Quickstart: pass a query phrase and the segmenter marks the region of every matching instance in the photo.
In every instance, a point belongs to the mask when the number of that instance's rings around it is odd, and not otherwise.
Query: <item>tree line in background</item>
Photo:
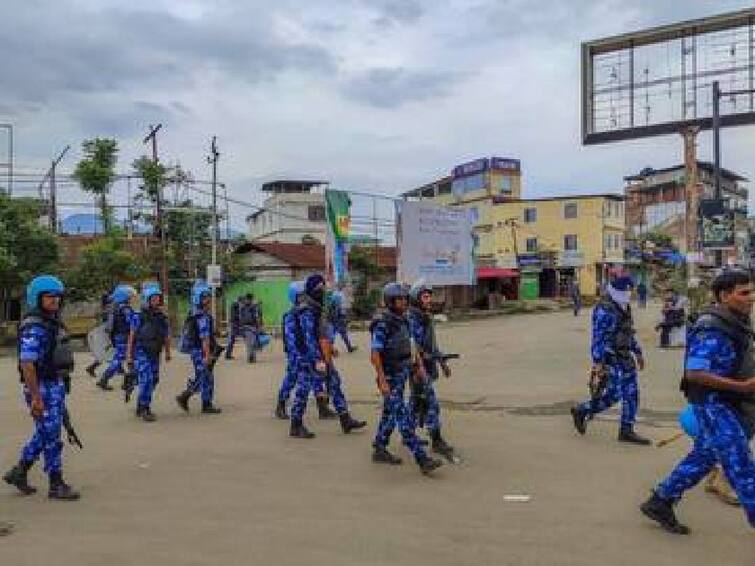
[[[146,255],[132,253],[127,244],[128,234],[114,222],[113,208],[109,205],[110,192],[117,177],[118,145],[115,139],[95,138],[82,142],[82,157],[72,174],[82,189],[93,196],[99,209],[105,234],[81,251],[77,265],[66,265],[62,262],[58,237],[39,223],[46,204],[35,198],[11,198],[0,192],[0,289],[7,300],[12,292],[17,292],[36,274],[47,272],[58,274],[65,282],[72,300],[94,299],[120,281],[136,282],[149,278],[157,279],[161,257],[159,245],[149,245]],[[163,197],[163,225],[165,232],[168,272],[171,294],[187,294],[195,277],[203,277],[211,258],[211,209],[197,206],[190,198],[168,207]],[[147,156],[142,156],[132,162],[132,172],[143,180],[135,202],[155,206],[167,183],[191,182],[191,174],[177,167],[167,167]],[[222,250],[217,254],[227,280],[232,281],[241,274],[234,254]],[[155,214],[140,211],[136,218],[151,227],[153,236],[160,236],[160,228]]]

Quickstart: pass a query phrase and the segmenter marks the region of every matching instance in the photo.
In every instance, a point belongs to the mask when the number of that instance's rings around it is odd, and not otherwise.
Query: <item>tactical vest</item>
[[[135,334],[135,341],[137,345],[150,355],[154,357],[159,356],[165,342],[165,338],[164,334],[168,324],[166,317],[162,312],[154,311],[148,308],[146,308],[141,311],[142,320]]]
[[[410,307],[409,314],[417,324],[421,325],[424,331],[425,343],[417,345],[427,355],[433,355],[437,350],[437,345],[434,322],[431,315],[416,307]]]
[[[113,316],[113,326],[111,332],[111,337],[128,335],[130,331],[130,323],[126,314],[128,307],[125,305],[118,305],[114,307]]]
[[[617,317],[618,321],[616,328],[609,340],[609,344],[618,359],[632,359],[632,354],[631,349],[635,333],[630,306],[625,310],[618,306],[614,301],[609,298],[605,298],[598,304],[603,308],[613,313]]]
[[[21,333],[34,324],[43,327],[45,332],[51,337],[46,350],[34,364],[38,379],[45,380],[54,380],[73,371],[74,367],[74,360],[73,353],[70,347],[69,336],[64,326],[59,320],[45,316],[37,311],[32,311],[26,315],[19,324],[17,352],[20,356]],[[19,372],[21,381],[24,381],[19,363]]]
[[[251,304],[247,305],[241,304],[238,311],[238,321],[241,326],[257,326],[259,323],[260,313],[258,304]]]
[[[375,327],[378,322],[383,322],[387,328],[385,348],[381,355],[384,371],[389,375],[394,375],[400,373],[410,365],[412,356],[411,335],[407,318],[397,315],[390,310],[386,310],[377,318],[371,323],[370,330],[372,333]]]
[[[295,319],[295,326],[297,330],[297,344],[300,344],[299,350],[302,355],[306,354],[306,338],[303,327],[301,323],[301,318],[306,311],[310,311],[314,314],[315,324],[314,332],[319,351],[319,342],[323,335],[322,329],[323,327],[323,307],[315,301],[309,300],[306,304],[298,306],[291,311]]]
[[[182,330],[181,345],[181,351],[184,353],[189,353],[193,350],[202,349],[202,341],[199,336],[198,318],[201,316],[208,316],[209,326],[210,349],[214,351],[217,347],[214,329],[214,321],[213,317],[202,313],[190,313],[185,320]]]
[[[294,307],[285,313],[282,318],[281,327],[281,334],[283,337],[283,346],[285,354],[295,354],[302,357],[306,351],[306,341],[301,327],[299,318],[298,307]],[[286,334],[286,326],[289,321],[293,322],[294,328],[294,340],[290,344]]]
[[[731,375],[725,376],[732,379],[744,381],[755,376],[755,349],[753,345],[753,329],[720,306],[703,311],[690,331],[690,335],[707,330],[716,330],[723,333],[732,340],[737,351],[737,358]],[[702,403],[707,394],[715,392],[721,400],[731,404],[733,408],[740,418],[750,439],[755,431],[755,395],[716,390],[697,384],[689,383],[683,375],[680,388],[691,403]]]

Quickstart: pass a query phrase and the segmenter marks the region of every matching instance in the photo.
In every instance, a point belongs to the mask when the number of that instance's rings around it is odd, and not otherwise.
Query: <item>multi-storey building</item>
[[[326,233],[326,220],[324,190],[329,183],[324,181],[278,180],[263,185],[261,190],[270,195],[264,200],[263,208],[247,217],[248,236],[250,241],[255,242],[307,243],[317,242],[324,243]]]

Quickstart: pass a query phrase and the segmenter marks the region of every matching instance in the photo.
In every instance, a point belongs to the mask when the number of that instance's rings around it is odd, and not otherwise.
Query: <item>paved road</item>
[[[378,401],[366,357],[367,335],[356,335],[361,351],[339,359],[355,414],[370,420],[371,433],[342,436],[335,422],[309,421],[318,438],[309,442],[288,439],[286,425],[271,418],[274,394],[283,366],[279,343],[252,368],[238,360],[217,366],[218,399],[225,412],[216,418],[182,414],[172,402],[189,369],[185,359],[174,361],[159,388],[155,411],[160,420],[152,425],[136,421],[116,393],[101,393],[87,377],[78,378],[70,405],[86,446],[83,452],[66,448],[67,477],[83,492],[84,500],[73,504],[50,502],[40,496],[24,499],[0,486],[0,520],[15,521],[15,533],[0,539],[0,564],[118,565],[122,564],[433,565],[698,565],[752,566],[755,544],[742,515],[697,489],[681,507],[681,516],[695,529],[691,538],[671,538],[638,515],[637,507],[652,485],[687,449],[686,439],[662,449],[621,446],[615,440],[617,428],[612,416],[593,423],[586,437],[578,437],[571,428],[567,407],[585,394],[589,313],[576,318],[567,312],[509,317],[444,326],[439,332],[441,342],[464,356],[452,379],[440,382],[449,439],[463,451],[464,464],[444,467],[432,478],[423,478],[408,460],[401,468],[379,467],[370,462],[371,434],[378,416]],[[649,369],[642,377],[642,433],[661,439],[675,432],[674,413],[682,405],[677,389],[681,354],[654,349],[653,312],[640,314],[640,333],[646,345]],[[0,358],[0,466],[11,465],[30,427],[19,402],[13,359]],[[504,495],[530,495],[530,502],[504,501]],[[44,486],[39,469],[32,480]],[[394,437],[396,452],[406,455]]]

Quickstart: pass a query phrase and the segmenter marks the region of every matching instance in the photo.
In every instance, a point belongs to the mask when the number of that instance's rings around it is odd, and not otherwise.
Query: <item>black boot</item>
[[[339,415],[339,417],[343,433],[348,434],[353,430],[357,430],[362,428],[366,426],[366,422],[353,419],[349,412],[344,413]]]
[[[67,501],[74,501],[80,499],[80,494],[70,486],[63,481],[61,473],[58,472],[50,475],[50,485],[48,494],[48,498]]]
[[[622,426],[619,432],[618,439],[621,442],[623,442],[646,446],[651,444],[650,440],[641,436],[634,432],[633,427]]]
[[[402,463],[402,459],[394,455],[387,450],[387,448],[379,446],[374,446],[374,451],[372,457],[372,461],[376,463],[382,463],[392,465],[399,465]]]
[[[432,448],[433,452],[439,454],[445,458],[451,463],[455,463],[456,457],[453,447],[448,444],[442,436],[440,430],[431,430]]]
[[[189,408],[188,403],[191,396],[191,391],[185,390],[175,398],[176,401],[180,408],[186,412],[189,412]]]
[[[310,439],[315,438],[315,434],[311,432],[303,425],[302,421],[296,421],[292,419],[291,421],[290,436],[296,438],[306,439]]]
[[[438,459],[427,456],[425,456],[417,460],[421,472],[426,475],[429,474],[438,468],[442,466],[442,461]]]
[[[571,414],[573,419],[573,423],[575,428],[580,435],[584,435],[586,431],[587,413],[578,406],[571,407]]]
[[[318,397],[316,399],[319,417],[322,420],[330,419],[334,419],[338,417],[338,414],[330,409],[328,405],[328,399],[325,397]]]
[[[218,414],[222,413],[222,409],[218,407],[214,406],[212,402],[203,402],[202,409],[202,414]]]
[[[289,415],[287,414],[285,401],[278,401],[275,411],[275,415],[278,419],[283,420],[289,420]]]
[[[156,420],[156,416],[151,412],[150,406],[137,406],[136,411],[136,416],[146,422],[153,422]]]
[[[10,485],[15,486],[21,494],[26,495],[36,494],[37,488],[28,483],[28,472],[33,464],[21,461],[3,476],[4,481]]]
[[[667,531],[674,534],[686,535],[690,533],[690,529],[685,525],[679,523],[675,515],[673,507],[674,502],[660,498],[654,491],[652,496],[645,502],[641,505],[640,509],[643,514],[649,518],[659,523],[662,528]]]
[[[100,378],[96,383],[97,386],[101,389],[105,391],[109,391],[113,390],[113,387],[109,384],[107,380],[103,378]]]

